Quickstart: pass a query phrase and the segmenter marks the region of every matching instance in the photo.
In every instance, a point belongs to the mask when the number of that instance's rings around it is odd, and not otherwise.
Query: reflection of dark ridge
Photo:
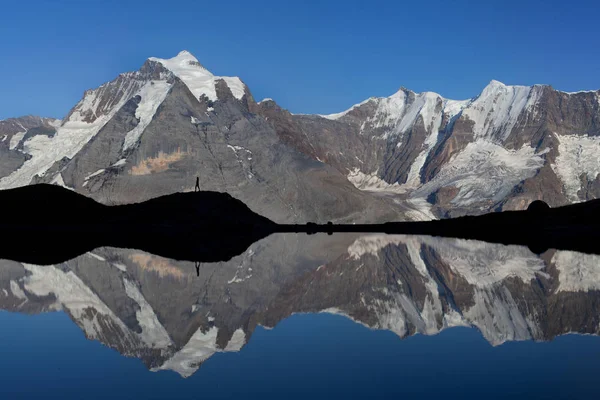
[[[528,211],[512,211],[426,222],[391,222],[382,224],[342,225],[329,224],[279,225],[251,211],[245,204],[225,193],[210,192],[178,193],[157,198],[141,203],[118,206],[105,206],[69,190],[54,185],[34,185],[0,192],[0,204],[5,213],[0,224],[0,258],[38,264],[55,264],[102,246],[138,249],[173,259],[206,262],[225,261],[243,252],[253,243],[273,233],[280,232],[330,233],[337,232],[381,232],[391,234],[409,234],[464,238],[506,244],[528,245],[536,254],[551,248],[600,254],[600,248],[597,244],[600,237],[600,199],[550,210],[540,202],[534,202]]]

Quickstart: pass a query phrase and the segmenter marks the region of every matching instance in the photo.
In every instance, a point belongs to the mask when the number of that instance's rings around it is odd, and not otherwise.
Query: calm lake
[[[534,398],[597,398],[600,352],[600,256],[553,250],[537,255],[526,248],[455,239],[408,236],[343,234],[315,235],[278,234],[254,243],[246,252],[226,262],[200,264],[163,258],[133,249],[100,248],[61,264],[42,266],[0,260],[0,398],[122,399],[141,398]]]

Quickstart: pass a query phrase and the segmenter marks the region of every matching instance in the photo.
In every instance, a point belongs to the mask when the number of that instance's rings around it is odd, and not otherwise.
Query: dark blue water
[[[171,371],[151,372],[137,359],[125,357],[96,341],[87,340],[80,329],[63,313],[50,313],[31,316],[0,311],[0,398],[122,399],[143,398],[165,399],[214,398],[466,398],[597,398],[600,372],[600,337],[576,335],[561,336],[550,342],[509,342],[496,347],[491,346],[475,328],[450,328],[434,336],[417,335],[401,340],[392,332],[371,330],[342,316],[325,314],[309,314],[293,315],[270,330],[258,328],[239,353],[219,353],[208,359],[194,375],[185,379]]]

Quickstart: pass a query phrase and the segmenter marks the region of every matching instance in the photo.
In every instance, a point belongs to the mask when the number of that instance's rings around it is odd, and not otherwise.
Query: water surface
[[[595,382],[600,371],[600,257],[578,253],[552,250],[538,256],[526,248],[463,240],[381,235],[307,235],[281,234],[256,242],[244,254],[225,262],[195,265],[133,250],[101,248],[61,264],[47,267],[4,260],[0,264],[0,355],[0,392],[4,398],[49,396],[59,398],[259,398],[383,398],[396,397],[453,398],[587,398],[597,395]]]

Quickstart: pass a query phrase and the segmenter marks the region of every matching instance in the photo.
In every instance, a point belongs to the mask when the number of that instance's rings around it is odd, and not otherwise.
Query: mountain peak
[[[192,54],[192,53],[187,50],[181,50],[177,55],[177,57],[186,57],[186,56],[195,58]]]
[[[393,96],[401,92],[408,93],[406,92],[410,92],[414,93],[415,92],[411,90],[404,86],[402,86],[391,96]]]
[[[487,94],[496,93],[496,92],[506,90],[509,86],[497,80],[492,79],[484,88],[481,93],[479,97],[484,96]]]
[[[497,80],[493,79],[489,82],[488,86],[489,86],[501,87],[508,86],[503,83]]]
[[[488,84],[483,90],[482,93],[487,93],[494,92],[500,90],[504,91],[523,90],[530,90],[534,86],[520,85],[508,85],[504,83],[497,80],[492,79]]]
[[[199,77],[211,77],[214,75],[204,67],[193,54],[186,50],[182,50],[174,57],[167,59],[163,59],[155,57],[148,58],[149,60],[161,63],[165,67],[177,75],[180,73],[189,74]]]
[[[164,59],[153,57],[149,58],[150,61],[157,62],[171,72],[185,83],[196,98],[205,95],[211,100],[216,101],[217,97],[215,85],[216,80],[224,80],[236,98],[241,99],[245,94],[245,86],[239,78],[235,77],[219,77],[214,75],[209,71],[187,50],[182,50],[175,57],[168,59]]]

